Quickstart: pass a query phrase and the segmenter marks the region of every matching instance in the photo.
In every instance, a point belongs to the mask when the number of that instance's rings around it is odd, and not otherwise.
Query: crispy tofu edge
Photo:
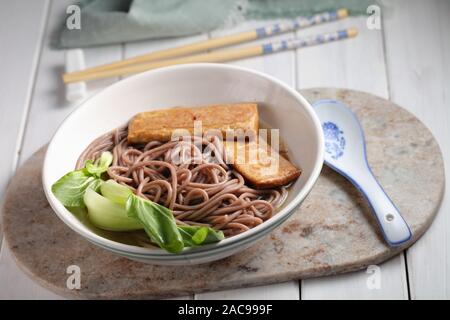
[[[169,141],[174,129],[186,129],[192,134],[192,128],[170,128],[162,129],[160,128],[153,130],[143,127],[136,128],[139,122],[144,118],[147,113],[183,110],[184,112],[191,113],[196,109],[204,109],[225,106],[237,106],[241,105],[252,106],[255,112],[253,116],[245,121],[236,121],[237,129],[251,130],[258,131],[259,127],[259,119],[258,104],[255,102],[244,102],[246,103],[223,104],[218,104],[202,106],[188,107],[185,108],[179,107],[168,108],[151,111],[142,112],[137,114],[130,120],[127,138],[129,143],[146,143],[152,140]],[[227,127],[222,126],[221,130],[224,137],[225,137]]]
[[[265,180],[248,172],[247,169],[249,165],[245,165],[245,167],[239,164],[235,164],[234,161],[236,160],[237,152],[237,144],[233,142],[234,156],[233,163],[230,165],[238,172],[253,186],[257,189],[265,189],[282,186],[287,184],[296,179],[302,174],[302,170],[293,164],[287,159],[280,154],[279,153],[280,162],[284,161],[288,166],[284,171],[286,174],[276,176],[278,177],[266,178]],[[225,152],[229,153],[230,142],[225,142]],[[227,157],[231,157],[228,154]]]

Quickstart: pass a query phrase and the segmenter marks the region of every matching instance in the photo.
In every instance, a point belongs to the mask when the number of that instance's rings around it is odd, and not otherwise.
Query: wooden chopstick
[[[265,27],[261,27],[253,30],[215,38],[208,40],[155,52],[150,53],[94,67],[89,68],[79,71],[65,74],[64,76],[80,76],[85,74],[114,69],[141,63],[176,58],[174,57],[186,56],[195,53],[224,47],[246,42],[287,32],[323,23],[345,18],[348,16],[348,10],[344,8],[338,10],[328,11],[307,17],[301,17],[289,22],[279,23]]]
[[[222,50],[209,53],[190,56],[180,58],[128,66],[108,70],[104,70],[93,73],[88,73],[79,75],[75,74],[66,74],[62,76],[65,83],[98,79],[131,74],[145,71],[166,66],[190,63],[209,62],[222,62],[262,55],[288,50],[311,46],[335,41],[354,37],[359,33],[355,27],[343,30],[301,38],[296,38],[253,46],[234,49]]]

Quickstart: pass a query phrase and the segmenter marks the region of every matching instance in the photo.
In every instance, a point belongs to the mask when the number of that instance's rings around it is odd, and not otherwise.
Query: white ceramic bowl
[[[243,68],[219,64],[189,64],[158,69],[127,78],[111,86],[84,102],[64,120],[51,141],[46,154],[43,170],[43,185],[48,201],[60,219],[76,232],[91,242],[107,250],[132,259],[155,264],[170,265],[183,265],[207,262],[223,258],[243,250],[272,231],[287,219],[301,203],[310,191],[319,175],[323,162],[323,136],[319,121],[310,105],[298,92],[276,79],[264,74]],[[219,243],[195,248],[188,248],[179,254],[172,254],[160,249],[135,246],[108,239],[87,227],[62,205],[51,192],[51,185],[66,173],[73,170],[78,157],[88,144],[97,137],[121,125],[137,113],[154,109],[176,106],[189,106],[236,102],[259,102],[260,118],[272,128],[279,128],[281,137],[288,147],[291,161],[302,168],[302,176],[293,184],[285,205],[275,216],[262,224],[244,233],[224,240]]]

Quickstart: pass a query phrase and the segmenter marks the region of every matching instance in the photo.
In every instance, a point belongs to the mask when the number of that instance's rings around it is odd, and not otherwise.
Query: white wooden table
[[[297,88],[327,86],[348,88],[366,91],[392,100],[408,109],[429,127],[440,144],[447,169],[446,177],[449,182],[450,148],[450,44],[450,0],[425,0],[405,1],[388,2],[382,14],[382,30],[369,30],[366,26],[366,17],[356,17],[297,32],[301,35],[351,26],[359,27],[360,35],[354,39],[311,48],[244,60],[232,63],[268,73]],[[0,201],[15,170],[35,151],[47,142],[63,119],[76,106],[65,101],[64,90],[60,77],[64,64],[64,52],[50,49],[50,38],[71,1],[32,0],[0,1],[0,151]],[[430,299],[450,299],[450,237],[446,235],[450,227],[450,214],[449,191],[447,191],[437,218],[427,233],[411,248],[402,254],[381,265],[381,285],[379,289],[371,289],[366,285],[369,275],[364,271],[331,277],[284,283],[267,286],[200,294],[184,298],[197,299]],[[2,243],[0,255],[0,298],[49,299],[62,298],[35,283],[17,267],[6,245]],[[210,37],[216,33],[181,39],[140,42],[85,50],[87,64],[91,66],[159,49]],[[119,79],[109,79],[90,83],[88,87],[90,94],[103,88]],[[235,29],[249,29],[268,22],[246,22]]]

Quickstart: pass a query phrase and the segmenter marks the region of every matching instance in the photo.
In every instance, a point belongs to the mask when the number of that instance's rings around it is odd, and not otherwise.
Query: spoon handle
[[[411,239],[412,235],[409,227],[394,204],[387,195],[371,172],[369,171],[365,176],[356,183],[356,185],[366,197],[375,215],[382,230],[385,240],[392,246],[397,246],[402,244]]]

